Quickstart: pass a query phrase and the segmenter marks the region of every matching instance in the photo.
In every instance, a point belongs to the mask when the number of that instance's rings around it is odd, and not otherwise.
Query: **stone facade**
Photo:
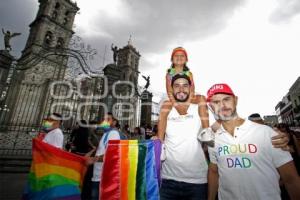
[[[14,58],[10,55],[8,51],[4,50],[0,50],[0,101],[1,101],[5,94],[3,94],[3,92],[6,93],[6,88],[7,84],[6,84],[9,73],[10,68],[13,60]]]
[[[293,110],[294,122],[295,124],[300,125],[300,77],[298,77],[298,78],[294,83],[289,90],[290,98],[292,105]]]
[[[276,105],[275,110],[276,110],[276,114],[278,117],[278,122],[287,124],[291,126],[299,126],[300,124],[300,77],[298,77],[298,78],[290,88],[288,93],[283,97],[282,101],[281,101]]]
[[[103,70],[105,76],[106,76],[108,84],[107,85],[108,93],[106,97],[101,100],[107,107],[106,111],[111,112],[119,119],[121,126],[129,125],[131,129],[139,125],[139,120],[140,112],[139,114],[140,99],[137,93],[138,82],[139,68],[139,61],[140,55],[138,51],[134,48],[130,42],[124,47],[118,50],[118,57],[117,64],[110,64],[106,66]],[[103,116],[104,112],[102,108],[100,116]],[[124,96],[128,96],[128,98],[123,98]]]
[[[76,4],[69,0],[51,1],[39,0],[39,10],[35,19],[30,25],[30,33],[25,48],[22,52],[22,56],[18,61],[18,68],[24,69],[14,75],[15,82],[11,86],[10,91],[16,94],[11,94],[7,100],[9,103],[11,110],[7,123],[11,126],[24,126],[28,127],[33,126],[38,126],[45,113],[49,112],[50,106],[53,101],[49,96],[49,85],[56,80],[63,80],[67,64],[68,58],[67,56],[58,56],[53,49],[60,49],[67,48],[73,34],[72,28],[75,16],[79,9]]]
[[[56,101],[49,96],[49,87],[54,81],[63,80],[68,60],[68,56],[60,56],[55,52],[58,50],[62,51],[64,48],[68,48],[69,43],[74,33],[72,29],[75,16],[79,9],[76,4],[70,0],[39,0],[39,9],[35,19],[30,25],[30,31],[25,48],[22,52],[21,58],[17,59],[16,67],[19,70],[14,70],[5,100],[5,105],[7,105],[9,110],[3,117],[1,114],[1,122],[2,128],[0,134],[0,145],[5,148],[12,149],[31,149],[31,138],[36,134],[42,119],[49,111],[51,106]],[[66,89],[55,89],[55,94],[59,94],[64,93]]]

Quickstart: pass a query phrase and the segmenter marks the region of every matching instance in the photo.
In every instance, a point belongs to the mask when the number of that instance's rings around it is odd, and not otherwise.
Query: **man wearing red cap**
[[[279,178],[282,179],[289,194],[292,199],[300,199],[300,180],[291,157],[289,153],[278,148],[274,148],[271,142],[271,137],[277,134],[275,131],[267,126],[255,123],[249,120],[240,118],[237,113],[236,107],[238,99],[230,87],[226,84],[216,84],[208,90],[207,96],[207,100],[215,116],[220,121],[221,126],[217,131],[215,135],[215,146],[209,148],[210,161],[208,177],[209,191],[209,199],[214,200],[218,190],[218,195],[219,199],[243,199],[241,200],[266,199],[275,200],[280,198]]]

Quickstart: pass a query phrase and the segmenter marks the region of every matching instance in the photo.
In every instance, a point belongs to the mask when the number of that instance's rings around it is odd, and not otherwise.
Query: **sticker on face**
[[[54,122],[53,121],[45,120],[44,120],[42,124],[42,129],[47,132],[51,131],[53,128]]]

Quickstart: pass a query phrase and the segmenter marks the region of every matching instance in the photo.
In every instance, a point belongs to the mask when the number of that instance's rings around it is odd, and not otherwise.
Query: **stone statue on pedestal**
[[[142,75],[142,76],[146,81],[146,86],[145,84],[144,88],[146,91],[150,85],[150,76],[146,76],[148,77]]]
[[[9,31],[7,29],[6,33],[2,27],[2,32],[4,36],[4,40],[5,50],[11,51],[12,49],[10,43],[10,39],[16,36],[21,35],[21,33],[12,33]]]
[[[118,47],[113,45],[112,43],[111,48],[112,52],[113,50],[113,58],[115,64],[117,61],[118,51]]]

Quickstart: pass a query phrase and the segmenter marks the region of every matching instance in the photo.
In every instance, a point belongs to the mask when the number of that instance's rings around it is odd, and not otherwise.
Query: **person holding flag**
[[[107,144],[109,140],[117,140],[121,139],[119,131],[115,128],[112,125],[116,123],[117,119],[115,119],[112,113],[108,112],[104,117],[104,119],[100,125],[99,128],[103,129],[104,133],[100,141],[95,154],[95,157],[88,157],[88,163],[90,164],[94,164],[92,180],[92,186],[91,199],[94,200],[99,200],[100,194],[99,188],[100,184],[101,177],[103,164],[103,158],[106,150]]]
[[[53,146],[58,148],[63,149],[64,136],[62,131],[60,128],[62,121],[62,117],[61,115],[57,113],[53,113],[51,116],[43,121],[42,128],[46,133],[46,134],[43,139],[43,142],[47,143]]]

